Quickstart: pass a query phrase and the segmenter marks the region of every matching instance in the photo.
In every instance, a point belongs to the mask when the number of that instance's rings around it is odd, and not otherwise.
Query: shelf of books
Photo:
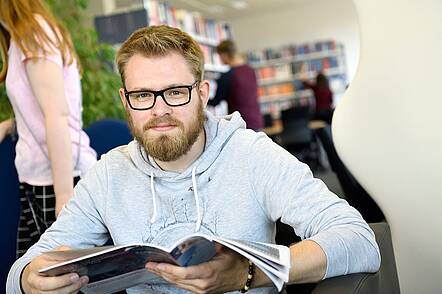
[[[271,113],[274,117],[278,117],[281,110],[298,105],[314,104],[314,97],[312,91],[304,89],[302,81],[314,81],[318,72],[324,73],[329,79],[331,88],[335,96],[341,95],[345,90],[347,84],[346,67],[343,46],[331,40],[317,42],[298,45],[289,45],[276,49],[268,49],[252,51],[247,54],[249,64],[255,68],[258,80],[259,87],[258,92],[262,113]]]
[[[228,71],[228,67],[222,64],[216,51],[216,46],[220,41],[231,37],[229,25],[225,22],[207,19],[197,12],[193,12],[177,8],[164,1],[150,0],[144,0],[137,6],[131,6],[129,11],[120,11],[95,18],[95,26],[98,32],[99,40],[116,46],[117,48],[136,29],[147,26],[165,24],[179,28],[188,33],[199,43],[205,58],[205,68],[209,79],[214,79],[217,73]]]

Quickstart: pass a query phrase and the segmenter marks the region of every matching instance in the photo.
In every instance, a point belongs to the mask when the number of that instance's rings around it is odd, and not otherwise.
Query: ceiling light
[[[248,2],[244,0],[232,0],[231,2],[231,6],[236,9],[244,9],[248,7]]]

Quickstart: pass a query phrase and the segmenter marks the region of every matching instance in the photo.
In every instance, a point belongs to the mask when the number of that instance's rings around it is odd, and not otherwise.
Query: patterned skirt
[[[45,186],[35,186],[24,183],[20,183],[19,191],[20,195],[21,212],[17,238],[17,245],[16,254],[17,258],[21,257],[30,247],[38,241],[40,237],[51,225],[55,220],[55,195],[53,185]],[[77,176],[74,180],[74,185],[81,179]]]

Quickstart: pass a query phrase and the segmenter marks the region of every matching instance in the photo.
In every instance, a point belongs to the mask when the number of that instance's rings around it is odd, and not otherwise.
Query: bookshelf
[[[321,71],[329,78],[330,86],[333,92],[335,103],[344,92],[347,84],[346,67],[343,45],[339,44],[332,40],[326,40],[317,42],[297,45],[289,45],[274,49],[255,50],[247,54],[248,60],[250,65],[255,68],[259,86],[258,93],[262,114],[271,114],[274,118],[278,118],[280,111],[297,105],[304,105],[309,104],[314,106],[314,98],[312,90],[303,89],[302,80],[314,81],[317,72]]]
[[[115,49],[119,48],[132,32],[139,28],[148,26],[165,24],[173,27],[177,27],[191,35],[199,44],[204,55],[205,63],[204,67],[205,69],[204,78],[210,81],[210,98],[214,98],[216,91],[216,80],[222,72],[228,71],[229,67],[222,64],[220,59],[216,51],[216,47],[222,40],[231,38],[231,33],[229,25],[226,22],[213,20],[204,18],[200,13],[177,8],[164,1],[152,0],[146,0],[119,9],[105,15],[95,17],[94,22],[98,33],[99,41],[113,45]],[[211,108],[211,111],[218,115],[223,115],[227,114],[227,104],[223,101],[220,105]]]
[[[220,41],[231,37],[230,26],[225,22],[207,19],[197,12],[188,11],[183,9],[179,9],[166,2],[155,0],[144,0],[138,5],[127,6],[127,10],[121,9],[105,15],[95,17],[94,22],[98,33],[99,41],[108,43],[117,48],[122,44],[133,31],[139,28],[154,25],[166,24],[170,26],[177,27],[190,34],[199,44],[203,52],[206,64],[205,63],[206,78],[211,80],[215,79],[219,73],[227,71],[228,67],[222,64],[216,51],[216,46]]]

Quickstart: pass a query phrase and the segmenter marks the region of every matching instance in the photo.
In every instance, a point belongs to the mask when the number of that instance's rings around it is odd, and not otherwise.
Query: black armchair
[[[294,107],[281,111],[281,119],[283,126],[283,131],[280,135],[281,142],[284,147],[290,151],[290,149],[297,151],[306,147],[308,148],[313,139],[313,134],[311,130],[308,125],[311,117],[311,113],[310,106],[300,106]]]
[[[325,280],[319,283],[312,292],[312,294],[347,294],[345,293],[370,294],[384,293],[393,294],[400,294],[400,289],[393,249],[390,229],[387,223],[383,222],[379,223],[374,223],[370,225],[376,235],[376,239],[380,248],[381,256],[381,265],[380,270],[376,273],[363,273],[337,277]]]
[[[319,165],[319,161],[317,145],[314,139],[313,132],[309,125],[312,114],[311,107],[310,105],[297,105],[297,106],[281,111],[281,119],[283,126],[283,132],[278,135],[279,139],[279,144],[303,162],[308,164],[311,169],[316,169]]]
[[[287,294],[305,294],[309,293],[314,294],[376,294],[381,293],[396,294],[400,294],[400,290],[394,254],[389,226],[385,221],[378,223],[371,223],[370,226],[374,231],[381,255],[381,266],[379,271],[375,273],[363,273],[353,274],[331,278],[322,281],[317,284],[310,284],[288,285],[286,289]],[[281,223],[277,223],[277,242],[289,242],[297,239],[292,229]]]

